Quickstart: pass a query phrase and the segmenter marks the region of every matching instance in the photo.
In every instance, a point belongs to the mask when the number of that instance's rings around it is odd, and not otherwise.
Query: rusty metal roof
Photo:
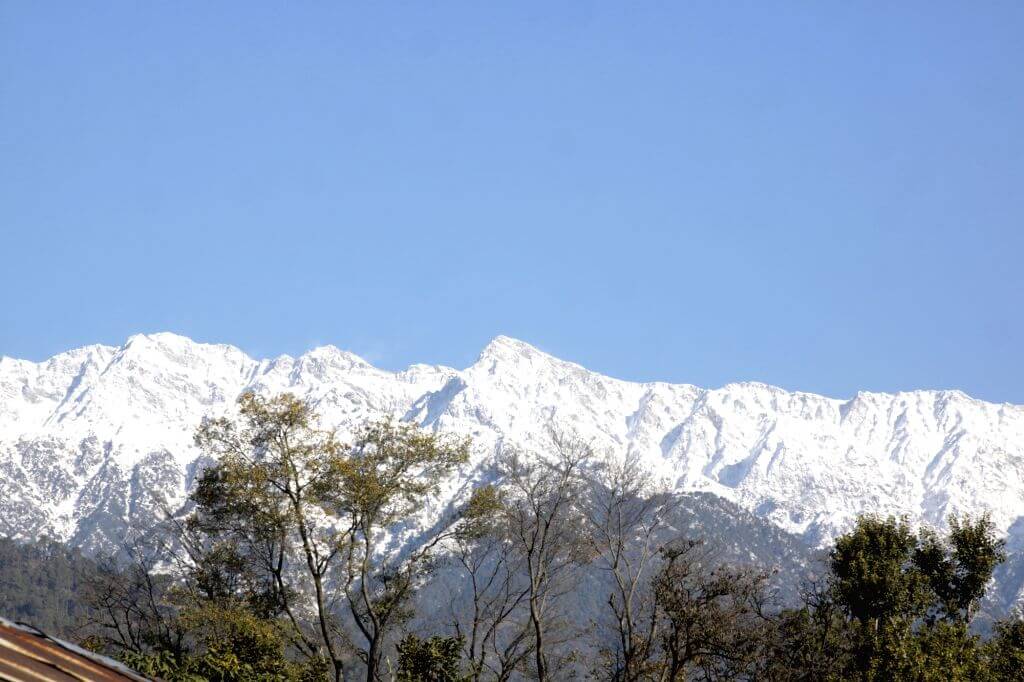
[[[78,682],[84,681],[109,682],[150,682],[150,678],[139,675],[122,664],[103,656],[85,650],[77,646],[49,636],[34,628],[0,618],[0,680],[15,682],[39,682],[43,681]]]

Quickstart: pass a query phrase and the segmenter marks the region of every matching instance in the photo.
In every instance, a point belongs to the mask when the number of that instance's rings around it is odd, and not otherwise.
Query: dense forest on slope
[[[86,582],[96,573],[97,563],[76,550],[54,541],[42,540],[36,543],[24,543],[0,537],[0,616],[10,620],[24,622],[55,636],[70,638],[76,637],[78,627],[86,622],[88,611],[84,594]]]

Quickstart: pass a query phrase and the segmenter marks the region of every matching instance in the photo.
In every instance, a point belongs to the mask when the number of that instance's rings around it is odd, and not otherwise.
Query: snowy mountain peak
[[[369,363],[355,354],[343,351],[332,345],[318,347],[300,356],[296,364],[299,371],[308,372],[319,378],[324,378],[330,372],[344,372],[356,370],[376,370]]]
[[[525,358],[542,357],[554,360],[553,356],[547,355],[528,343],[504,335],[500,335],[493,338],[480,352],[477,362],[492,360],[513,361]]]
[[[170,332],[155,332],[153,333],[138,333],[130,336],[122,347],[125,348],[135,345],[140,345],[144,346],[150,344],[166,346],[198,346],[207,345],[194,341],[187,337]]]
[[[86,346],[37,363],[7,358],[0,359],[0,534],[22,537],[49,533],[95,549],[116,544],[130,528],[151,523],[160,507],[155,500],[182,501],[201,462],[191,437],[204,415],[230,413],[240,392],[253,390],[268,394],[289,391],[313,401],[327,424],[344,432],[365,420],[386,414],[415,421],[426,428],[472,436],[476,447],[471,464],[447,490],[453,496],[483,472],[499,443],[542,449],[546,425],[553,423],[576,431],[602,449],[640,456],[650,471],[681,490],[701,490],[724,497],[786,530],[802,534],[813,543],[827,541],[862,512],[905,515],[918,522],[942,525],[948,513],[988,511],[1016,545],[1024,544],[1024,406],[983,403],[957,391],[861,392],[844,401],[755,383],[733,383],[714,390],[679,384],[627,382],[594,373],[505,335],[494,338],[466,370],[419,364],[397,373],[376,368],[357,355],[325,345],[298,356],[255,360],[234,346],[198,343],[177,334],[132,335],[121,347]]]

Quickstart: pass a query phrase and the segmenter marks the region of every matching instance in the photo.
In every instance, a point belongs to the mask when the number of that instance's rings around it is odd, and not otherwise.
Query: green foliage
[[[464,642],[462,637],[432,637],[426,640],[411,634],[405,636],[397,646],[398,656],[398,668],[395,682],[461,682],[467,678],[460,673],[462,653]]]
[[[503,508],[504,502],[501,490],[496,485],[483,485],[472,492],[471,497],[462,512],[463,525],[460,531],[460,536],[465,539],[482,537],[488,534],[495,534],[497,530],[498,517]]]
[[[177,657],[172,653],[165,650],[150,652],[123,651],[117,656],[121,661],[136,671],[148,677],[152,677],[170,682],[201,682],[204,678],[191,669],[190,663]]]
[[[346,656],[357,654],[368,666],[367,679],[376,679],[388,635],[410,615],[408,604],[422,576],[431,569],[431,551],[442,541],[460,532],[463,519],[456,515],[437,534],[397,561],[385,561],[376,548],[391,527],[416,512],[447,475],[468,460],[469,442],[424,432],[414,425],[386,419],[364,425],[347,445],[317,426],[317,416],[308,403],[287,394],[268,399],[248,392],[239,400],[240,420],[220,419],[206,422],[197,433],[196,443],[217,460],[201,475],[192,498],[197,508],[186,527],[198,536],[192,545],[203,549],[192,576],[196,590],[212,601],[234,596],[265,618],[286,616],[300,652],[315,658],[325,654],[340,681]],[[339,628],[335,603],[344,603],[366,645],[353,652],[347,637]],[[298,618],[302,602],[315,606],[316,620]],[[304,579],[296,577],[295,566],[303,567]]]
[[[911,562],[918,540],[905,521],[866,516],[860,518],[852,532],[838,538],[830,555],[831,587],[835,600],[847,614],[862,624],[874,627],[900,618],[905,619],[916,617],[926,602],[925,585],[920,573],[911,569]]]
[[[934,596],[930,617],[963,622],[970,621],[996,566],[1006,559],[1004,541],[996,538],[994,526],[989,516],[984,515],[976,520],[949,518],[950,532],[948,538],[942,539],[930,530],[922,531],[920,545],[915,552],[914,563],[925,579]]]
[[[209,680],[246,680],[255,679],[284,681],[301,679],[304,671],[302,666],[289,661],[285,654],[286,642],[284,624],[275,619],[262,618],[243,604],[218,604],[206,602],[181,612],[180,618],[184,626],[198,641],[195,665]]]
[[[339,484],[341,494],[334,499],[335,511],[363,519],[363,524],[391,524],[413,513],[426,495],[436,492],[440,480],[468,460],[469,442],[463,439],[449,439],[422,431],[414,425],[387,419],[367,424],[358,432],[346,457],[334,458],[327,463],[335,477],[324,477],[318,484],[326,495],[331,493],[326,488]]]
[[[997,622],[991,639],[984,644],[984,654],[988,663],[991,679],[1002,681],[1019,680],[1024,679],[1024,615],[1018,613],[1016,616]]]
[[[947,622],[943,621],[922,629],[916,638],[915,664],[913,670],[915,679],[924,682],[963,681],[986,679],[987,672],[979,637],[970,633],[966,624],[962,622]]]
[[[286,620],[293,653],[312,666],[326,661],[337,682],[343,677],[344,660],[324,584],[341,559],[341,546],[351,531],[334,525],[324,516],[339,506],[347,490],[340,472],[349,453],[332,431],[319,429],[317,416],[308,403],[289,394],[268,398],[245,392],[239,400],[239,420],[223,418],[205,422],[196,433],[196,444],[217,460],[200,477],[191,498],[197,506],[184,531],[195,569],[189,577],[196,593],[210,602],[242,603],[261,618]],[[301,619],[296,615],[301,601],[315,605],[315,619]]]
[[[904,520],[861,517],[852,531],[838,539],[830,556],[827,587],[798,615],[789,614],[778,632],[784,642],[777,651],[781,658],[803,662],[805,667],[816,667],[820,679],[905,680],[909,681],[1019,679],[1004,676],[1015,662],[1014,626],[1001,623],[997,631],[1005,634],[984,645],[968,627],[995,566],[1006,557],[989,518],[984,515],[977,520],[950,518],[950,533],[944,538],[927,529],[915,535]]]
[[[814,604],[800,609],[786,609],[776,616],[763,654],[761,679],[812,682],[843,679],[843,667],[849,632],[848,623],[829,602],[812,597]]]
[[[188,633],[188,644],[182,651],[174,651],[160,646],[143,650],[123,650],[116,652],[117,657],[139,672],[171,682],[190,682],[204,680],[215,682],[311,682],[325,679],[323,660],[294,661],[287,653],[287,628],[280,622],[259,617],[243,605],[217,604],[206,602],[180,611],[175,617],[178,625]]]

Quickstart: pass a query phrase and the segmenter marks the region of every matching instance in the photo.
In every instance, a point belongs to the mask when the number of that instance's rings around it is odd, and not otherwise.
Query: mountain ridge
[[[46,533],[94,551],[115,546],[132,529],[153,522],[162,507],[180,504],[201,461],[191,436],[204,416],[232,413],[237,395],[248,389],[268,394],[289,391],[311,401],[329,425],[344,434],[365,420],[389,414],[435,431],[471,436],[476,444],[471,461],[423,513],[425,522],[482,477],[496,449],[505,445],[543,450],[545,425],[552,422],[592,440],[599,449],[636,455],[670,490],[713,493],[814,545],[826,544],[863,511],[907,516],[911,521],[942,527],[948,514],[989,512],[1014,552],[1024,548],[1024,406],[988,403],[956,390],[859,392],[847,400],[791,391],[758,382],[733,382],[717,389],[664,382],[632,382],[605,376],[506,336],[495,337],[466,369],[416,363],[397,371],[379,369],[357,355],[327,344],[300,355],[255,359],[233,345],[196,343],[183,336],[166,332],[132,335],[122,346],[88,345],[36,363],[3,357],[0,366],[0,534],[28,539]]]
[[[353,364],[366,366],[381,372],[400,374],[419,367],[439,368],[460,371],[449,365],[433,365],[426,363],[413,363],[402,369],[386,369],[377,367],[361,356],[351,351],[347,351],[333,344],[326,344],[315,346],[298,356],[285,353],[270,357],[258,359],[236,346],[224,343],[198,342],[175,332],[161,331],[155,332],[132,334],[121,347],[104,344],[89,344],[62,351],[42,360],[36,361],[0,354],[0,370],[5,363],[38,366],[49,364],[56,360],[91,352],[108,352],[112,354],[125,349],[135,340],[141,338],[148,340],[172,339],[185,341],[193,345],[226,350],[240,354],[257,364],[284,362],[294,362],[306,357],[326,353],[336,353],[353,360]],[[770,383],[754,380],[729,381],[716,388],[703,388],[703,390],[723,390],[733,387],[754,387],[778,391],[793,395],[807,395],[844,403],[852,401],[861,396],[897,397],[902,395],[923,393],[955,396],[992,405],[1000,405],[1024,409],[1024,403],[994,402],[973,396],[958,388],[928,388],[887,391],[857,390],[849,399],[796,389],[789,389]],[[690,386],[702,388],[695,384],[657,380],[637,380],[615,377],[590,370],[580,363],[560,358],[525,341],[500,333],[491,339],[481,350],[472,366],[491,354],[492,348],[517,347],[616,381],[642,385]]]

